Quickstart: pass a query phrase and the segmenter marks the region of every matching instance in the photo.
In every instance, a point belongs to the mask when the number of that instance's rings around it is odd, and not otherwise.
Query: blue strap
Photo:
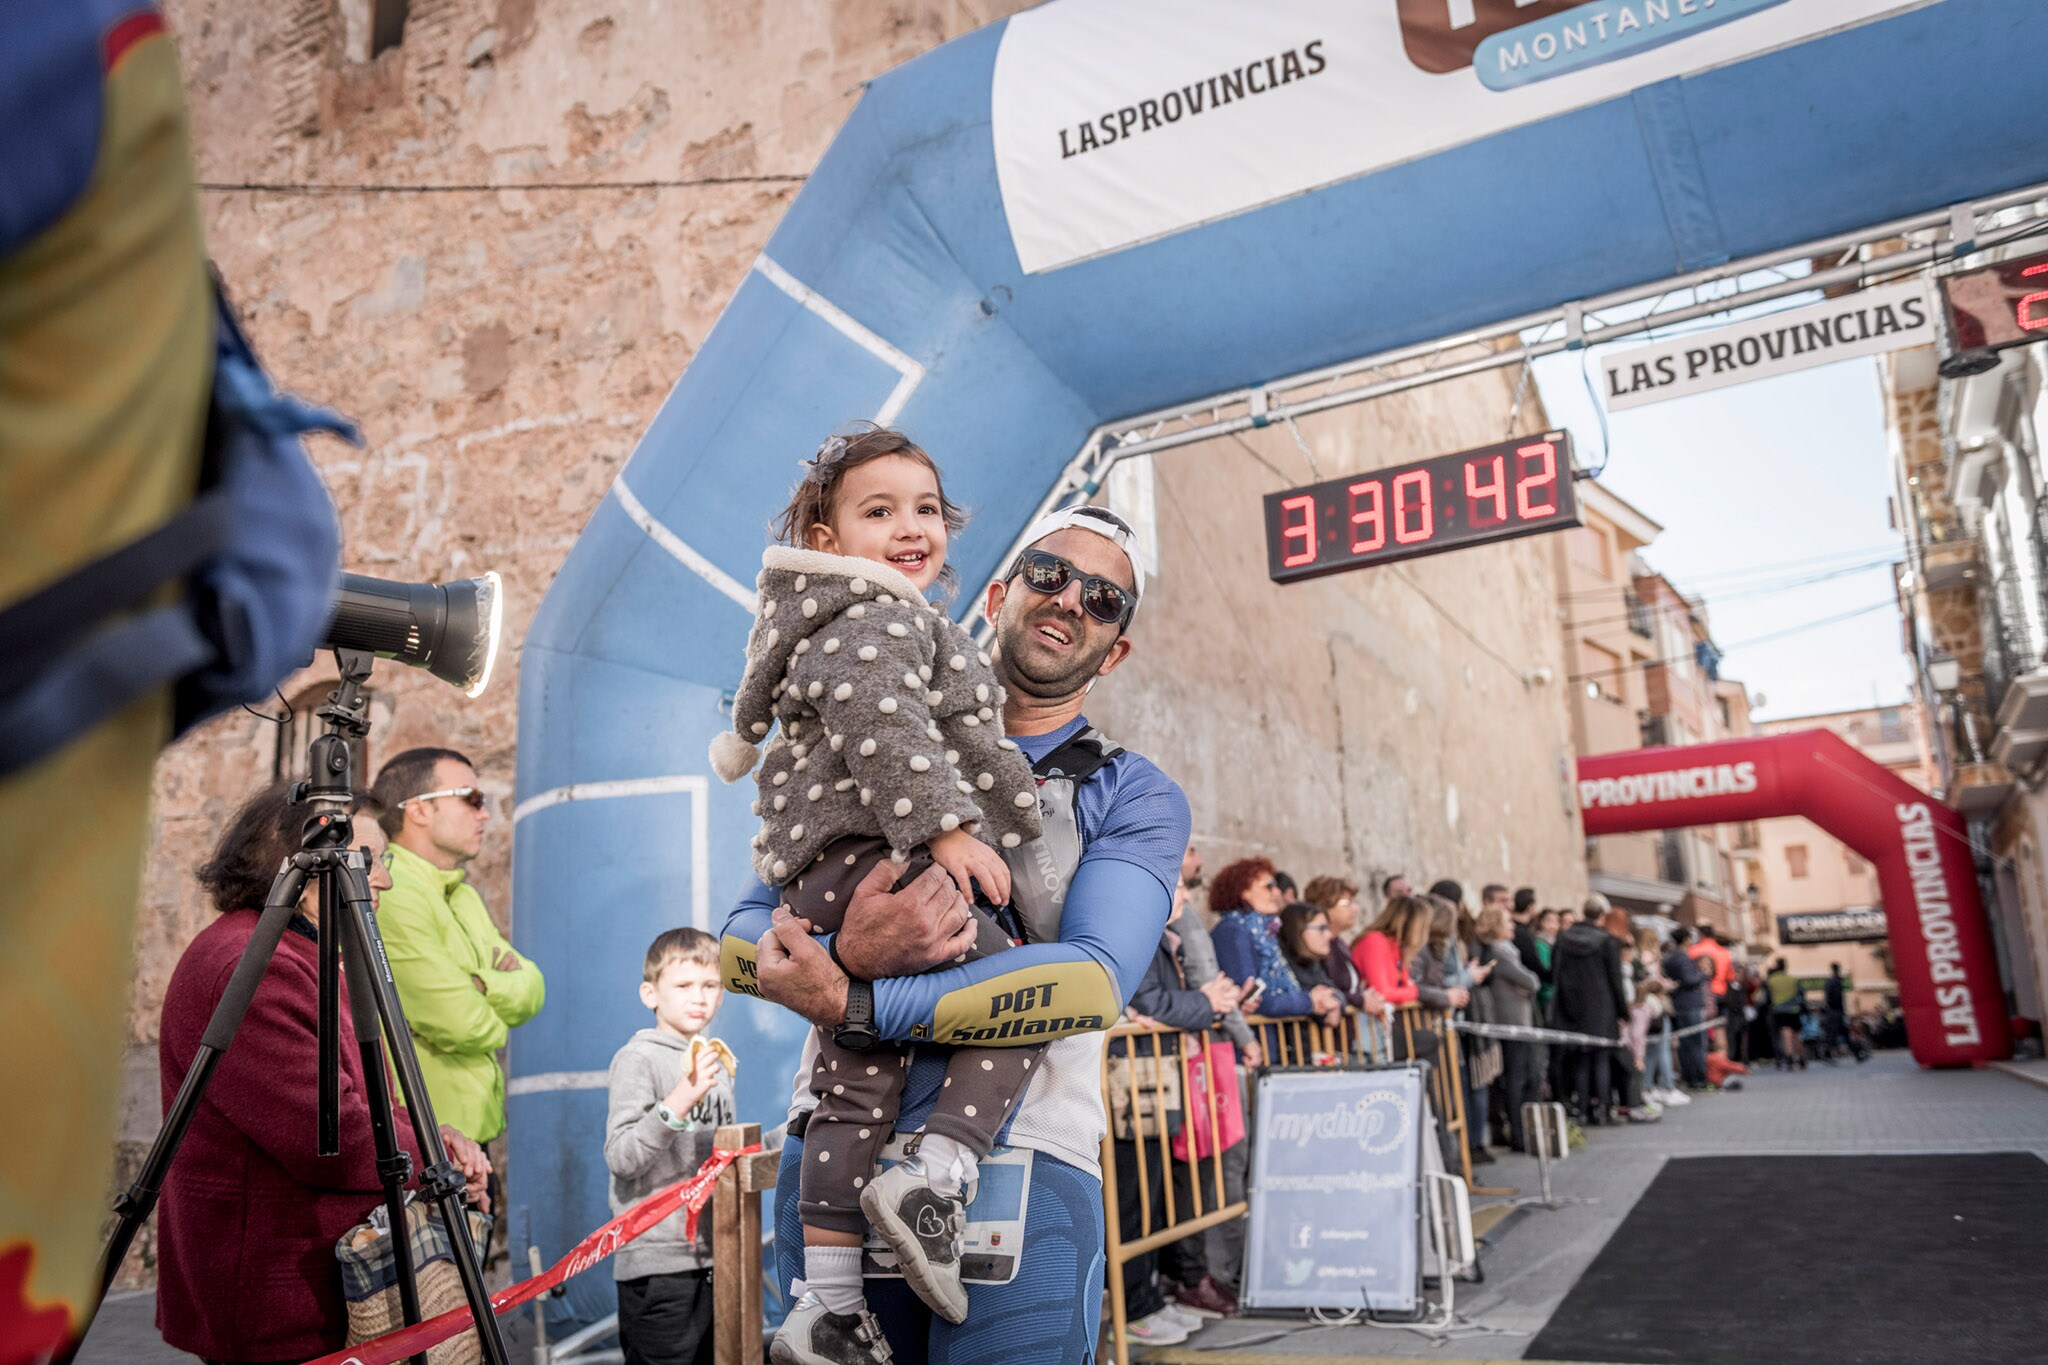
[[[182,580],[227,545],[233,524],[227,496],[216,489],[200,497],[154,531],[0,611],[0,699],[7,699],[99,628],[108,615],[137,605],[164,585]]]
[[[0,775],[37,761],[173,679],[202,666],[213,657],[214,646],[200,634],[189,610],[181,603],[154,610],[88,643],[0,702]]]

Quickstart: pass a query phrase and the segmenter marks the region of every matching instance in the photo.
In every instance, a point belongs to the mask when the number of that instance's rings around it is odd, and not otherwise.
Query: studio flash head
[[[500,575],[490,571],[481,577],[441,584],[397,582],[344,572],[334,614],[321,648],[363,651],[421,668],[477,697],[488,685],[498,649],[503,601]]]

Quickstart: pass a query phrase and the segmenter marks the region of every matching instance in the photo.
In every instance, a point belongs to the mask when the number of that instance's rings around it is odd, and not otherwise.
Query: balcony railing
[[[1645,639],[1652,639],[1654,634],[1654,619],[1650,606],[1632,590],[1624,590],[1624,601],[1629,631]]]

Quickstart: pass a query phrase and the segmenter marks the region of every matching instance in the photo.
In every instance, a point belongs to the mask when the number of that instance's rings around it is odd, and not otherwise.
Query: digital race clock
[[[1955,350],[1998,349],[2048,338],[2048,252],[2001,261],[1941,278],[1940,285]]]
[[[1570,437],[1566,432],[1552,432],[1265,495],[1264,509],[1270,577],[1284,584],[1361,567],[1579,525]]]

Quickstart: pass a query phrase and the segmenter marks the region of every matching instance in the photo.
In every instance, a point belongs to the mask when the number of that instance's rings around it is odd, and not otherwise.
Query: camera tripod
[[[317,1152],[325,1157],[339,1154],[339,982],[346,981],[382,1189],[389,1218],[404,1322],[421,1320],[412,1242],[404,1212],[404,1187],[412,1172],[412,1158],[400,1147],[394,1127],[386,1060],[395,1071],[424,1164],[419,1180],[420,1192],[438,1205],[487,1365],[507,1365],[507,1357],[461,1200],[466,1181],[447,1156],[389,969],[369,890],[367,861],[362,850],[347,848],[352,762],[350,743],[368,735],[367,699],[361,693],[376,656],[360,650],[336,649],[340,682],[316,715],[327,723],[308,748],[308,779],[293,786],[292,802],[309,807],[298,850],[283,862],[267,896],[257,927],[213,1012],[200,1046],[135,1181],[113,1204],[117,1219],[102,1260],[100,1297],[104,1298],[139,1228],[157,1204],[164,1178],[221,1057],[231,1044],[309,881],[318,887],[318,1079]],[[414,1365],[427,1365],[423,1353],[413,1356]]]

